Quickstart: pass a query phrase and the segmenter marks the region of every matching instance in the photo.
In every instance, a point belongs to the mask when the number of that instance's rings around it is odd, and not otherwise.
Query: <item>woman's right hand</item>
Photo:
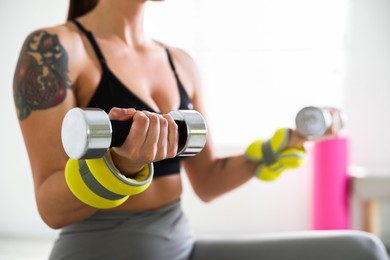
[[[108,113],[110,120],[120,120],[124,121],[129,120],[133,121],[130,132],[122,146],[110,148],[113,160],[117,168],[125,175],[131,177],[140,171],[147,164],[165,159],[172,158],[177,155],[178,143],[178,127],[170,114],[158,114],[145,111],[138,111],[132,108],[114,108]]]

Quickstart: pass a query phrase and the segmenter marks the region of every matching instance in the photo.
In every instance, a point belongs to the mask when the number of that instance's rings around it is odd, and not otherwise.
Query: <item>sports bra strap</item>
[[[172,70],[177,81],[180,82],[180,80],[177,73],[176,68],[174,63],[170,52],[168,48],[164,46],[165,49],[167,54],[170,66]]]
[[[168,58],[170,66],[173,72],[177,82],[181,97],[181,101],[180,108],[185,107],[186,102],[190,103],[191,103],[191,102],[189,97],[177,73],[175,65],[171,54],[168,48],[164,46],[163,47],[165,48]],[[192,103],[188,106],[189,109],[193,109],[192,107]]]
[[[91,31],[87,30],[81,23],[76,20],[72,20],[72,21],[77,27],[79,29],[84,33],[92,46],[94,51],[96,54],[101,64],[105,66],[106,62],[105,58],[98,45]]]

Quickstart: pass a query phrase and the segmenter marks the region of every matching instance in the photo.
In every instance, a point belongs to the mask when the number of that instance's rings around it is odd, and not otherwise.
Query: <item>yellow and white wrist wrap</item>
[[[249,160],[260,163],[259,167],[256,169],[255,174],[258,178],[264,181],[272,181],[278,178],[283,171],[299,167],[303,164],[305,156],[305,152],[303,148],[285,148],[289,139],[291,129],[285,128],[279,128],[274,134],[272,138],[266,141],[261,140],[257,140],[251,143],[246,150],[245,155]]]
[[[97,159],[79,160],[69,159],[65,168],[65,177],[69,188],[76,197],[84,203],[96,208],[102,209],[113,208],[118,206],[125,202],[129,197],[131,195],[139,194],[148,188],[152,181],[153,177],[153,164],[151,163],[147,165],[137,174],[135,178],[129,178],[120,173],[113,163],[110,152],[109,150],[102,158]]]

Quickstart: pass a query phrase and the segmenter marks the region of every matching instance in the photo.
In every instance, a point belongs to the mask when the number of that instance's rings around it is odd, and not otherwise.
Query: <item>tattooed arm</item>
[[[60,43],[57,35],[48,33],[47,31],[41,30],[31,34],[27,39],[23,46],[17,66],[14,81],[14,96],[15,104],[18,110],[18,116],[20,120],[26,119],[30,115],[33,110],[44,110],[61,104],[64,100],[67,93],[67,89],[71,89],[71,82],[68,75],[68,56],[66,51]]]
[[[76,105],[76,98],[71,84],[76,81],[81,69],[80,60],[75,61],[72,55],[81,46],[81,42],[66,27],[64,26],[33,32],[27,37],[21,51],[18,63],[15,72],[13,89],[15,104],[23,136],[30,160],[34,183],[36,200],[41,217],[51,227],[58,228],[91,215],[95,210],[87,207],[76,199],[69,190],[65,182],[64,169],[67,159],[61,144],[60,131],[62,121],[65,114],[69,109]]]

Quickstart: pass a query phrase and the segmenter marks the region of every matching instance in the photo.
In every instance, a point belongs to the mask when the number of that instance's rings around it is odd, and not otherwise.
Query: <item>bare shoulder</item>
[[[65,100],[67,93],[78,74],[78,66],[74,59],[69,57],[80,51],[77,49],[82,47],[82,42],[76,31],[68,24],[58,26],[39,29],[32,32],[27,36],[21,49],[18,62],[15,70],[13,87],[15,104],[18,111],[18,116],[21,121],[26,118],[35,110],[44,110],[59,105]]]
[[[197,70],[197,68],[195,60],[186,50],[180,48],[174,47],[169,47],[170,50],[175,60],[178,64],[191,72],[191,70]]]
[[[65,48],[67,51],[74,48],[78,46],[78,43],[81,43],[81,39],[79,34],[76,29],[70,22],[56,26],[42,28],[32,31],[26,38],[23,46],[21,51],[32,50],[37,50],[49,52],[55,52]]]

